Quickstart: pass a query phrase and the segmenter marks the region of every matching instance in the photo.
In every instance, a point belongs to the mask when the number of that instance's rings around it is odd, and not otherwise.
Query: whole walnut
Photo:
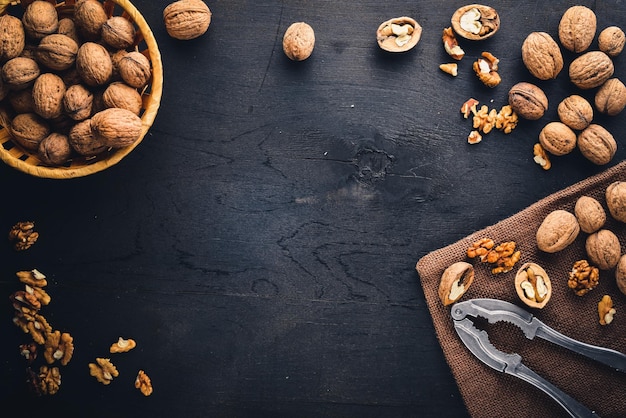
[[[78,121],[85,120],[91,116],[93,100],[93,93],[81,84],[75,84],[68,87],[63,98],[63,106],[66,113],[71,119]]]
[[[95,156],[107,150],[110,147],[104,143],[102,139],[96,137],[91,125],[91,119],[87,119],[78,123],[72,127],[69,133],[69,141],[72,149],[82,156],[89,157]]]
[[[38,158],[46,165],[53,166],[58,166],[67,162],[71,155],[72,149],[69,143],[69,140],[67,136],[62,134],[53,132],[40,142],[37,154]]]
[[[102,97],[105,105],[108,109],[113,107],[126,109],[132,111],[134,114],[139,115],[142,108],[142,101],[141,94],[134,88],[122,82],[112,82],[105,90]]]
[[[197,38],[206,33],[211,22],[212,13],[207,5],[201,0],[178,0],[166,6],[163,12],[163,20],[167,33],[173,38],[181,40],[188,40]]]
[[[63,81],[58,75],[51,73],[43,73],[35,81],[32,92],[33,99],[34,111],[45,119],[51,119],[59,117],[63,111],[63,99],[66,89]]]
[[[562,122],[550,122],[540,131],[539,138],[539,142],[546,151],[555,156],[560,156],[568,154],[576,148],[577,140],[575,132]]]
[[[616,267],[615,276],[617,285],[620,292],[626,295],[626,253],[620,257],[620,258]]]
[[[0,61],[2,62],[19,56],[22,52],[25,46],[25,32],[21,20],[13,16],[7,14],[0,16]]]
[[[16,115],[11,122],[10,131],[12,138],[20,145],[27,150],[32,151],[37,151],[40,142],[51,132],[49,124],[41,117],[34,113],[25,113]]]
[[[287,29],[283,37],[283,50],[286,56],[293,61],[302,61],[308,58],[312,53],[314,48],[315,38],[314,31],[310,25],[304,22],[297,22],[290,25]]]
[[[614,219],[620,222],[626,223],[626,182],[616,181],[608,186],[605,192],[605,198],[609,212]]]
[[[616,26],[610,26],[601,31],[598,37],[598,46],[600,50],[604,52],[611,57],[615,57],[621,53],[623,49],[626,42],[626,36],[622,29]]]
[[[605,225],[606,221],[606,214],[600,202],[594,198],[589,196],[581,196],[575,204],[574,213],[577,219],[581,230],[584,232],[589,234],[597,231]]]
[[[135,37],[136,30],[132,22],[122,16],[112,16],[102,25],[101,34],[102,40],[108,45],[115,49],[126,49],[133,45]]]
[[[68,17],[59,19],[59,26],[57,32],[59,34],[67,36],[74,40],[77,44],[81,43],[80,39],[78,35],[77,29],[73,19]]]
[[[602,229],[594,233],[590,234],[587,238],[585,246],[587,255],[591,264],[596,266],[601,270],[608,270],[616,266],[619,260],[621,253],[621,246],[618,238],[613,232],[607,229]]]
[[[610,116],[614,116],[620,113],[626,106],[626,86],[617,78],[611,78],[604,83],[597,91],[595,97],[595,107],[602,113],[608,114]]]
[[[522,45],[522,59],[524,64],[532,75],[541,80],[549,80],[557,77],[563,67],[563,58],[559,46],[549,34],[545,32],[531,32],[526,38]]]
[[[572,243],[577,237],[580,231],[580,227],[575,215],[565,210],[558,209],[552,212],[547,215],[542,222],[537,231],[536,236],[537,245],[540,250],[549,253],[555,253],[564,249]]]
[[[87,41],[94,41],[100,39],[102,27],[108,19],[108,16],[102,3],[96,0],[79,0],[75,3],[73,18],[77,29],[80,35]]]
[[[84,42],[79,48],[76,59],[76,68],[83,81],[89,86],[98,86],[103,85],[109,81],[112,75],[113,65],[109,53],[104,46],[93,42]]]
[[[34,112],[34,102],[32,94],[32,88],[29,88],[11,92],[8,96],[8,100],[13,110],[16,114],[25,113],[29,113]]]
[[[577,130],[583,130],[590,124],[593,118],[593,109],[590,103],[582,96],[574,94],[567,97],[560,102],[557,109],[558,114],[560,121],[572,129]]]
[[[61,71],[69,68],[74,64],[79,46],[73,39],[68,36],[61,34],[52,34],[44,37],[40,42],[35,52],[35,55],[39,63],[53,70]]]
[[[36,0],[29,4],[26,8],[22,16],[22,21],[26,34],[31,38],[35,40],[39,40],[46,36],[57,32],[59,20],[55,6],[51,2],[40,0]]]
[[[149,59],[144,55],[137,51],[133,51],[124,55],[120,60],[118,65],[118,69],[121,79],[129,85],[136,88],[140,88],[146,85],[150,79],[151,75],[151,67]]]
[[[2,77],[7,86],[12,90],[18,90],[26,88],[30,86],[40,74],[40,69],[36,61],[33,59],[20,56],[9,60],[2,67]]]
[[[570,51],[578,53],[586,50],[591,44],[595,36],[596,28],[596,15],[590,8],[580,5],[570,7],[566,10],[561,19],[558,28],[559,38],[563,47]]]
[[[569,67],[569,76],[572,83],[581,89],[589,89],[597,87],[601,85],[613,75],[614,71],[614,66],[610,57],[602,51],[591,51],[581,55],[572,61]]]
[[[609,163],[614,156],[617,150],[617,144],[612,134],[598,124],[591,124],[579,134],[577,140],[578,147],[582,155],[596,165],[603,165]]]
[[[535,120],[540,119],[548,108],[548,99],[542,89],[532,83],[524,82],[520,82],[511,87],[508,94],[508,102],[512,109],[521,117],[530,120]]]
[[[95,114],[91,119],[92,130],[97,138],[110,147],[117,148],[131,145],[141,137],[143,127],[141,119],[135,114],[127,109],[115,108],[109,108]]]

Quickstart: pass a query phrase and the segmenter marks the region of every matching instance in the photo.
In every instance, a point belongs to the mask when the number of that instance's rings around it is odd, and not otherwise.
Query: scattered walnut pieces
[[[14,249],[17,251],[21,251],[29,249],[37,240],[39,236],[38,232],[34,231],[34,222],[19,222],[13,226],[9,232],[8,237],[10,241],[14,243]]]
[[[499,59],[489,52],[483,52],[481,55],[482,58],[478,58],[473,65],[473,69],[481,82],[488,87],[493,88],[500,84],[501,78],[497,71],[498,71],[498,67]]]
[[[613,320],[617,310],[613,306],[612,298],[608,295],[604,295],[601,300],[598,304],[599,321],[601,325],[606,325],[610,324]]]
[[[514,266],[521,258],[521,252],[516,249],[516,244],[513,240],[496,245],[492,239],[488,238],[484,238],[472,244],[472,245],[467,251],[468,258],[479,258],[483,262],[495,265],[492,269],[493,274],[505,273],[511,271]]]
[[[120,353],[127,352],[131,350],[136,347],[136,343],[135,340],[131,339],[124,339],[121,337],[119,337],[118,341],[110,346],[110,353]]]
[[[586,294],[597,286],[599,281],[599,270],[597,267],[590,265],[588,261],[583,259],[575,262],[569,275],[568,283],[568,287],[572,289],[576,295],[581,296]]]
[[[150,378],[148,376],[143,370],[139,370],[138,374],[135,380],[135,388],[139,389],[144,396],[149,396],[153,393],[153,389]]]
[[[64,366],[68,364],[72,357],[74,349],[73,338],[69,333],[62,333],[57,330],[46,335],[44,357],[49,364],[51,364],[58,360]]]
[[[490,110],[487,105],[483,105],[478,109],[479,101],[471,97],[462,105],[460,110],[466,120],[472,115],[472,122],[473,130],[468,137],[468,143],[473,144],[480,142],[483,139],[480,133],[487,134],[495,128],[506,134],[511,133],[513,129],[517,126],[519,119],[517,114],[510,105],[503,106],[499,111],[494,108]]]
[[[446,52],[451,57],[456,60],[461,60],[465,54],[464,50],[459,46],[458,42],[454,33],[451,27],[443,28],[442,38],[443,44]]]
[[[446,64],[441,64],[439,67],[442,71],[455,77],[458,75],[458,65],[455,63],[444,63]]]
[[[101,383],[105,385],[110,384],[114,377],[118,377],[119,373],[117,369],[110,361],[110,359],[104,358],[96,358],[96,363],[89,363],[90,375],[94,377]]]
[[[42,315],[38,314],[34,314],[17,311],[16,315],[13,319],[14,324],[20,328],[25,333],[30,334],[34,342],[42,346],[45,343],[46,335],[52,331],[52,328]]]
[[[505,134],[509,134],[517,125],[519,118],[515,111],[514,111],[510,105],[504,105],[497,114],[495,120],[495,127],[505,133]]]
[[[21,356],[22,356],[27,360],[28,364],[32,364],[35,360],[36,359],[38,354],[37,345],[33,342],[26,344],[21,344],[19,347]]]
[[[541,166],[543,170],[549,170],[551,167],[551,162],[547,153],[540,143],[536,143],[533,147],[533,152],[534,156],[533,160],[539,165]]]
[[[39,377],[40,385],[40,389],[42,394],[53,395],[57,393],[60,387],[61,381],[61,377],[60,372],[58,367],[48,367],[44,365],[40,367]]]
[[[481,142],[482,140],[482,135],[476,130],[472,130],[468,136],[468,143],[471,144],[476,144]]]
[[[473,128],[481,131],[486,134],[492,131],[495,126],[495,121],[497,114],[496,108],[489,110],[488,105],[482,105],[480,109],[474,113],[473,120]]]
[[[480,240],[473,243],[467,251],[467,256],[470,258],[474,258],[479,257],[481,261],[484,261],[485,257],[491,250],[495,246],[495,242],[489,238],[484,238]]]
[[[473,98],[469,98],[462,106],[460,110],[463,115],[465,119],[468,119],[470,115],[475,114],[476,114],[477,108],[478,103],[479,105],[479,101]]]
[[[17,277],[18,277],[19,281],[27,285],[40,288],[47,286],[46,276],[42,273],[37,270],[38,269],[34,269],[30,271],[20,271],[16,273]]]

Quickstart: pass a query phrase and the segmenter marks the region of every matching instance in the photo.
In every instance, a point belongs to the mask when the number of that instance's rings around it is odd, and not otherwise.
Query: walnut
[[[116,49],[127,49],[133,45],[136,33],[135,27],[131,21],[122,16],[112,16],[103,24],[101,32],[102,40],[108,45]]]
[[[73,339],[69,333],[62,333],[58,330],[51,333],[46,336],[44,357],[48,364],[52,364],[56,361],[58,361],[64,366],[68,364],[72,357],[74,349]]]
[[[35,81],[32,92],[34,109],[35,113],[46,119],[51,119],[59,117],[63,112],[63,99],[66,89],[64,82],[58,75],[51,73],[43,73]]]
[[[15,274],[20,282],[30,286],[35,287],[42,288],[47,286],[46,276],[42,273],[36,269],[28,271],[20,271]],[[31,225],[34,227],[34,223],[30,222],[24,223]]]
[[[69,37],[76,42],[77,46],[81,43],[80,39],[78,35],[76,26],[73,19],[68,17],[59,19],[59,26],[57,32],[59,34],[64,35]]]
[[[211,12],[206,3],[200,0],[178,0],[166,6],[163,12],[163,20],[167,33],[173,38],[181,40],[188,40],[197,38],[206,33],[211,22]]]
[[[577,140],[575,132],[562,122],[550,122],[540,131],[539,138],[539,142],[546,151],[555,156],[560,156],[568,154],[576,148]]]
[[[480,257],[479,258],[482,262],[495,265],[492,269],[493,274],[505,273],[511,270],[516,263],[520,260],[521,253],[518,249],[516,252],[516,243],[513,241],[506,242],[496,245],[493,239],[485,238],[475,242],[468,250],[466,255],[470,258]]]
[[[619,181],[615,181],[606,188],[605,195],[606,204],[612,217],[617,221],[626,223],[626,182]]]
[[[606,214],[600,202],[594,198],[589,196],[580,196],[576,202],[574,212],[582,231],[589,234],[597,231],[605,225],[606,221]]]
[[[139,370],[138,374],[135,380],[135,388],[139,389],[144,396],[149,396],[153,393],[153,389],[150,378],[148,376],[143,370]]]
[[[495,127],[503,132],[503,133],[508,134],[516,127],[519,120],[517,113],[514,111],[510,105],[504,105],[498,112],[495,119]]]
[[[13,110],[16,114],[25,113],[34,113],[34,102],[32,94],[32,88],[33,87],[11,92],[7,98]]]
[[[96,0],[78,0],[74,8],[74,12],[73,16],[74,22],[79,33],[88,41],[94,41],[100,38],[102,27],[108,19],[108,16],[102,3]]]
[[[442,274],[438,290],[438,295],[445,307],[459,300],[464,293],[468,290],[474,279],[474,269],[472,265],[466,262],[456,262],[448,267]]]
[[[7,14],[0,16],[0,61],[4,62],[5,61],[16,57],[21,54],[25,46],[25,32],[21,20],[13,16]]]
[[[114,378],[119,376],[119,373],[117,369],[110,361],[110,359],[104,358],[96,358],[96,363],[89,363],[90,375],[94,377],[101,383],[105,385],[109,385]]]
[[[109,349],[110,353],[122,353],[127,352],[135,348],[136,344],[135,340],[131,339],[124,339],[120,336],[117,342],[112,344]]]
[[[93,94],[86,87],[81,84],[76,84],[71,86],[67,89],[63,98],[63,106],[66,113],[71,119],[78,121],[84,120],[91,116],[93,100]]]
[[[122,58],[127,54],[128,54],[128,51],[121,49],[123,50],[118,50],[111,54],[111,59],[113,67],[113,71],[112,80],[120,80],[119,69],[119,62],[120,64]]]
[[[473,70],[482,83],[488,87],[493,88],[500,84],[501,78],[498,73],[498,67],[499,59],[488,52],[482,52],[481,57],[476,60],[473,64]]]
[[[610,78],[597,90],[595,97],[595,107],[602,113],[608,114],[610,116],[614,116],[620,113],[626,106],[626,86],[617,78]]]
[[[516,292],[522,302],[531,307],[541,309],[547,304],[550,299],[552,293],[551,282],[546,272],[542,267],[535,263],[524,263],[517,272],[514,280]]]
[[[43,164],[50,166],[59,166],[65,163],[70,159],[72,151],[68,136],[54,131],[40,142],[37,155]]]
[[[20,310],[25,307],[30,311],[39,311],[42,305],[35,294],[31,291],[22,290],[14,292],[10,297],[11,302],[12,301],[14,308]]]
[[[583,130],[590,124],[593,118],[593,109],[590,103],[586,99],[579,95],[574,94],[567,97],[559,103],[557,110],[560,121],[572,129],[577,130]]]
[[[597,267],[590,265],[588,261],[583,259],[575,262],[569,274],[568,282],[567,283],[569,288],[573,290],[576,295],[581,296],[586,294],[597,286],[599,282],[599,270]]]
[[[578,57],[572,61],[569,67],[569,76],[572,83],[581,89],[591,89],[601,85],[613,75],[614,71],[614,66],[610,57],[602,51],[590,51]]]
[[[68,36],[61,34],[51,34],[43,38],[40,42],[36,50],[35,55],[39,63],[53,70],[60,71],[68,69],[74,64],[79,47],[77,42]]]
[[[583,156],[596,165],[603,165],[609,163],[615,155],[617,148],[617,144],[611,133],[601,126],[597,124],[591,124],[578,135],[577,142],[578,147]]]
[[[2,67],[2,77],[4,82],[13,90],[17,90],[26,88],[30,86],[40,74],[40,69],[37,63],[34,59],[23,57],[16,57],[6,62]]]
[[[36,359],[38,355],[37,344],[33,343],[35,342],[31,342],[29,343],[20,345],[20,354],[26,359],[28,364],[32,364]]]
[[[445,64],[440,64],[439,68],[444,72],[451,75],[455,78],[458,74],[458,64],[456,63],[443,63]]]
[[[40,116],[34,113],[25,113],[23,114],[19,114],[11,121],[10,131],[12,138],[22,147],[30,151],[37,151],[40,142],[51,133],[49,124]]]
[[[109,108],[95,114],[91,119],[91,125],[95,136],[108,146],[116,148],[131,145],[140,137],[143,127],[141,119],[135,114],[127,109],[113,108]]]
[[[548,80],[556,78],[563,68],[563,58],[559,46],[549,34],[545,32],[531,32],[526,38],[522,45],[522,59],[524,64],[532,75],[541,80]]]
[[[75,62],[76,68],[83,81],[89,86],[99,86],[108,82],[112,75],[113,67],[110,55],[104,46],[93,42],[84,42],[79,48]]]
[[[595,36],[596,30],[596,15],[590,8],[580,5],[576,5],[567,9],[563,15],[558,26],[558,35],[563,47],[570,51],[578,53],[586,50],[591,44]]]
[[[14,324],[20,328],[25,333],[30,334],[34,342],[42,346],[45,342],[45,337],[48,333],[52,332],[52,328],[45,318],[41,315],[37,313],[25,312],[22,310],[16,310],[16,314],[13,319]]]
[[[588,236],[585,244],[586,252],[590,262],[601,270],[608,270],[614,268],[618,263],[621,253],[621,246],[618,238],[613,232],[607,229],[600,229],[600,230]]]
[[[469,40],[481,40],[486,39],[494,35],[498,30],[500,26],[500,20],[497,11],[491,7],[478,4],[470,4],[457,9],[453,14],[451,21],[452,26],[457,34]]]
[[[39,40],[46,36],[56,32],[58,28],[58,15],[55,6],[50,2],[41,0],[37,0],[27,5],[22,17],[22,21],[26,34],[31,38],[35,40]]]
[[[620,257],[620,258],[616,267],[615,276],[616,283],[618,288],[620,292],[626,295],[626,253]]]
[[[468,248],[467,253],[468,258],[472,259],[478,257],[482,261],[484,261],[488,253],[495,247],[495,243],[492,239],[488,238],[484,238],[475,242]]]
[[[448,27],[443,30],[442,34],[442,38],[444,49],[449,56],[456,60],[461,60],[465,54],[463,50],[459,45],[455,35],[451,27]]]
[[[9,86],[5,83],[0,74],[0,101],[5,99],[8,95],[10,91]]]
[[[304,22],[297,22],[290,25],[285,32],[282,43],[283,47],[283,51],[288,58],[294,61],[302,61],[308,58],[312,54],[314,47],[315,37],[314,31],[311,26]]]
[[[75,151],[79,154],[86,157],[91,157],[99,154],[107,150],[109,147],[101,138],[97,138],[92,129],[91,119],[87,119],[76,124],[69,132],[69,141],[72,148]]]
[[[477,111],[477,106],[479,103],[479,101],[473,98],[469,98],[461,107],[460,112],[464,115],[462,116],[466,119],[471,115],[469,114],[473,114],[475,115]]]
[[[44,365],[40,367],[39,377],[40,387],[41,393],[45,395],[53,395],[57,393],[60,388],[61,381],[61,377],[60,372],[58,367],[52,367],[50,368]]]
[[[617,310],[613,306],[613,301],[609,295],[604,295],[598,305],[599,323],[602,325],[606,325],[610,324],[613,320]]]
[[[121,108],[129,110],[138,115],[140,114],[142,107],[142,101],[141,94],[134,88],[122,82],[114,82],[109,85],[103,93],[102,97],[105,105],[108,108]]]
[[[416,20],[407,16],[400,16],[402,17],[393,18],[381,23],[377,29],[376,34],[377,42],[380,48],[388,52],[405,52],[413,48],[421,40],[422,28]],[[300,28],[294,27],[292,39],[288,38],[287,31],[283,40],[283,48],[288,56],[293,59],[287,49],[296,49],[307,50],[307,44],[312,51],[314,37],[307,42],[307,37],[300,35]],[[292,50],[291,55],[294,55]]]
[[[598,37],[598,46],[600,50],[604,52],[611,57],[615,57],[619,55],[622,51],[626,42],[626,36],[623,31],[619,27],[615,26],[610,26],[601,31]]]
[[[574,214],[562,209],[557,209],[547,215],[538,228],[536,235],[537,246],[540,250],[549,253],[555,253],[564,249],[574,241],[580,232],[580,227]]]
[[[495,127],[496,121],[497,113],[496,109],[489,110],[488,105],[482,105],[481,108],[475,111],[472,121],[473,121],[473,128],[485,134],[489,133]]]
[[[549,170],[551,167],[551,162],[549,157],[547,153],[540,143],[536,143],[533,147],[533,158],[534,162],[541,166],[545,170]]]
[[[143,54],[137,51],[133,51],[126,54],[121,58],[118,64],[118,70],[121,77],[124,82],[129,85],[136,88],[141,88],[147,84],[151,76],[151,68],[149,59]]]
[[[482,140],[482,136],[479,131],[475,130],[472,130],[468,136],[468,138],[467,140],[469,144],[476,144],[481,142]]]
[[[540,119],[548,108],[548,99],[543,90],[534,84],[526,82],[520,82],[511,87],[508,94],[508,102],[512,109],[521,117],[525,119],[532,120]]]
[[[28,249],[36,242],[39,237],[39,233],[34,230],[35,225],[34,222],[17,222],[10,230],[8,236],[9,241],[13,242],[13,248],[17,251],[22,251]]]

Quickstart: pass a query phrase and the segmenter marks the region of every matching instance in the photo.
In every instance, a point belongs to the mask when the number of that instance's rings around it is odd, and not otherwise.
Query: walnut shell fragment
[[[474,268],[470,263],[464,262],[457,262],[446,268],[442,275],[438,291],[439,297],[444,306],[450,305],[460,299],[463,294],[468,290],[474,279]]]
[[[535,263],[525,263],[520,268],[516,274],[514,283],[516,291],[521,301],[530,307],[541,309],[547,304],[550,299],[552,292],[551,283],[548,275],[542,267]]]
[[[405,52],[415,47],[421,38],[422,28],[415,19],[405,16],[390,19],[380,24],[376,32],[376,36],[379,47],[384,50],[390,52]]]
[[[539,227],[536,233],[536,239],[539,250],[549,253],[555,253],[564,249],[574,241],[580,232],[580,227],[574,214],[562,209],[557,209],[546,216]]]
[[[500,26],[500,20],[499,15],[495,9],[491,7],[479,4],[470,4],[457,9],[454,13],[451,19],[451,23],[454,30],[459,36],[469,40],[484,40],[494,35],[498,30]]]

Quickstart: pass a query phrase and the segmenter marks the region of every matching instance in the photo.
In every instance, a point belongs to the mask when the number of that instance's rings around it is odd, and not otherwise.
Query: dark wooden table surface
[[[594,91],[578,91],[568,80],[567,65],[575,55],[564,52],[566,67],[555,81],[535,81],[521,63],[521,44],[530,31],[545,31],[556,37],[559,19],[571,2],[503,1],[492,4],[499,11],[503,26],[493,38],[480,42],[460,41],[466,52],[456,79],[438,70],[439,64],[451,61],[442,48],[441,33],[462,1],[287,1],[215,0],[208,3],[214,15],[208,34],[190,42],[168,38],[161,19],[167,1],[135,0],[158,40],[164,67],[164,91],[159,113],[147,137],[128,157],[104,172],[73,180],[51,180],[31,177],[3,164],[0,168],[1,185],[0,226],[6,232],[17,221],[33,220],[41,238],[29,251],[16,252],[7,244],[0,246],[0,293],[5,295],[0,324],[0,397],[2,404],[29,413],[67,412],[66,416],[307,417],[361,417],[464,416],[468,413],[440,349],[414,265],[421,256],[513,214],[544,197],[615,164],[626,156],[624,115],[595,118],[616,136],[619,151],[608,166],[595,166],[577,152],[553,159],[553,168],[546,172],[533,162],[532,148],[543,125],[555,119],[559,100],[575,92],[593,100]],[[14,273],[35,268],[48,275],[51,301],[44,314],[54,327],[73,334],[76,354],[63,370],[61,391],[55,395],[33,398],[25,388],[25,363],[17,348],[29,338],[13,325],[9,295],[20,288]],[[547,92],[551,106],[541,121],[522,121],[510,135],[492,131],[477,146],[466,143],[472,124],[458,113],[461,104],[471,96],[496,109],[506,104],[509,87],[520,81],[536,82]],[[424,27],[421,42],[409,53],[394,55],[378,49],[374,31],[383,20],[404,15],[413,17]],[[282,34],[295,21],[307,21],[316,32],[315,50],[307,62],[290,62],[282,52]],[[499,57],[502,83],[493,89],[482,86],[470,67],[483,50]],[[616,0],[583,3],[597,12],[598,30],[610,25],[626,26],[626,3]],[[107,387],[89,376],[88,364],[98,357],[111,357],[121,374]],[[121,336],[135,339],[139,347],[125,355],[108,355],[108,346]],[[132,386],[138,370],[143,368],[153,381],[154,395],[145,398]],[[615,58],[616,77],[626,77],[626,61],[624,55]]]

